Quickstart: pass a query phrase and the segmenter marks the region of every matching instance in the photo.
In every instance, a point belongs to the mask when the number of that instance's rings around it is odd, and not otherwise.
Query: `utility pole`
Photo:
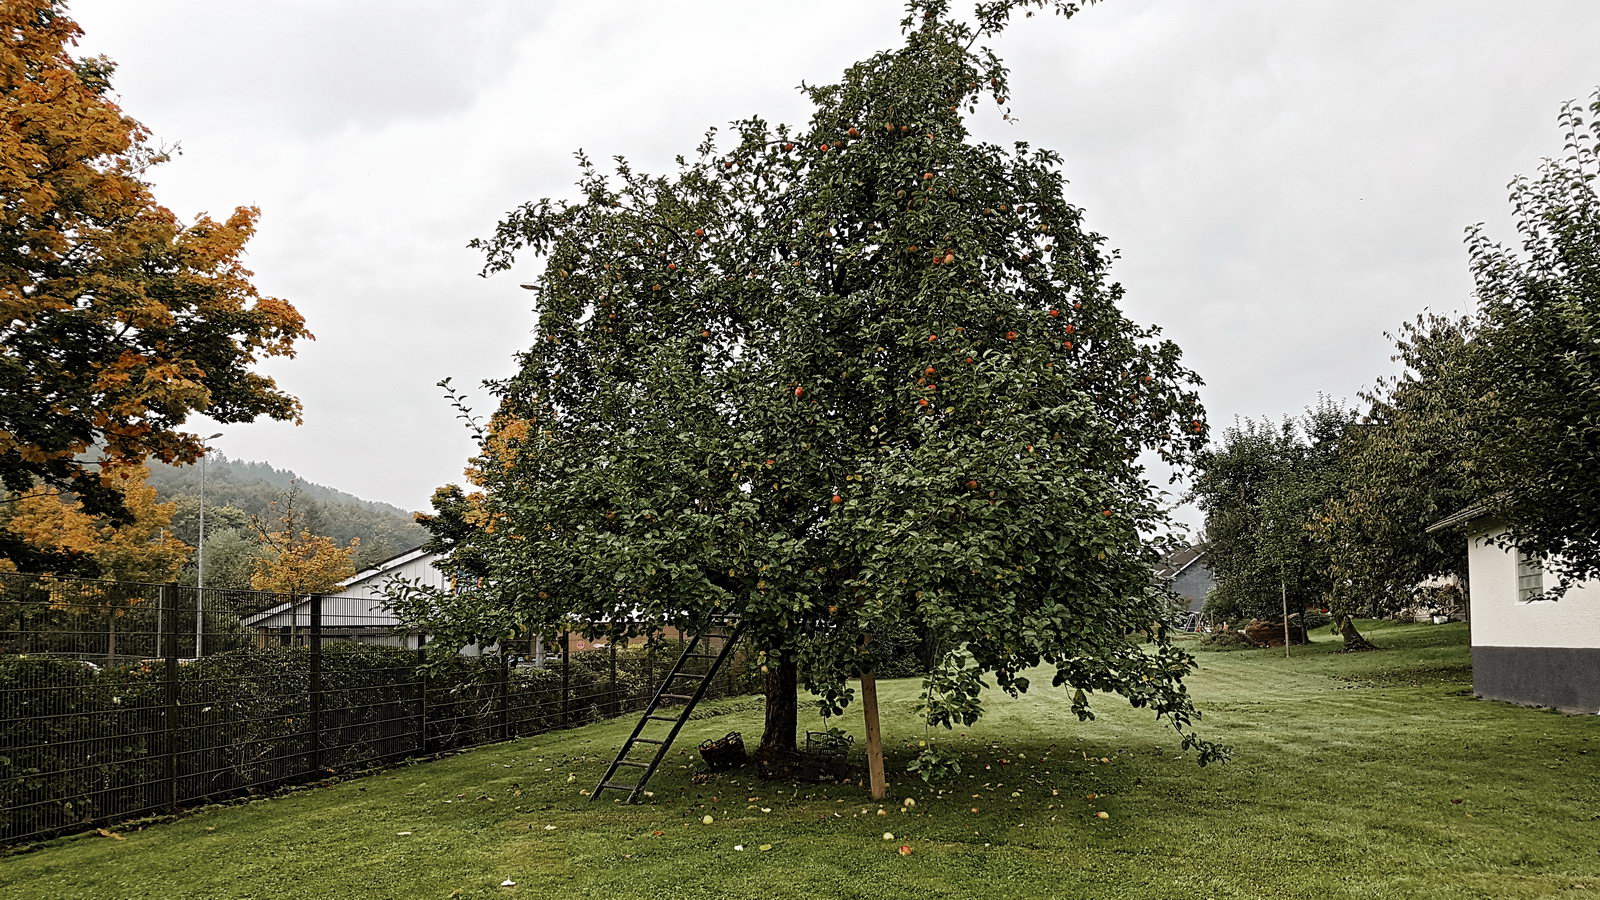
[[[203,616],[205,581],[204,565],[205,539],[206,483],[208,453],[212,449],[207,445],[203,445],[201,455],[202,475],[199,516],[199,533],[197,553],[197,573],[195,643],[195,659],[203,657],[204,620]],[[204,439],[206,443],[221,437],[223,433],[216,433]]]

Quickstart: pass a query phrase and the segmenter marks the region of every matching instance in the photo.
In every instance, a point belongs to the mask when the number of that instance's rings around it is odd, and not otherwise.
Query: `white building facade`
[[[1559,599],[1551,599],[1546,592],[1557,583],[1554,575],[1545,571],[1542,561],[1523,552],[1494,542],[1504,531],[1493,519],[1452,516],[1430,529],[1464,524],[1468,542],[1470,607],[1474,691],[1483,698],[1589,714],[1600,713],[1600,582],[1588,581],[1576,585]]]
[[[322,602],[321,628],[325,640],[344,640],[414,649],[422,646],[424,636],[418,632],[401,629],[398,617],[388,608],[381,589],[388,581],[399,579],[439,588],[449,588],[449,578],[434,565],[440,556],[419,547],[396,555],[343,581],[338,592],[324,595]],[[310,621],[310,598],[300,598],[291,603],[284,603],[243,619],[241,625],[256,632],[260,645],[303,644]]]

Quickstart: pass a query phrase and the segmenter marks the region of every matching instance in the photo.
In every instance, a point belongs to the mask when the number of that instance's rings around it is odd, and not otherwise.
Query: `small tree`
[[[313,533],[307,526],[303,514],[297,507],[299,492],[297,483],[275,504],[281,513],[273,526],[255,519],[254,525],[261,544],[261,554],[255,561],[249,585],[253,590],[292,594],[324,593],[338,590],[342,581],[356,574],[354,559],[359,547],[360,539],[352,539],[347,546],[341,547],[331,538]]]
[[[816,113],[802,130],[745,119],[725,143],[709,137],[673,177],[647,177],[623,163],[608,177],[581,156],[581,202],[537,201],[514,211],[485,242],[488,273],[507,269],[524,250],[540,255],[538,338],[511,379],[493,386],[500,399],[469,474],[479,491],[444,490],[429,525],[453,550],[449,566],[481,587],[465,594],[404,590],[401,605],[432,617],[456,642],[574,619],[588,632],[620,631],[626,619],[688,627],[712,613],[737,614],[768,669],[766,725],[757,758],[779,772],[796,747],[796,683],[805,684],[833,714],[853,696],[846,679],[876,667],[884,636],[908,629],[940,636],[938,682],[925,693],[933,723],[975,722],[988,676],[1013,695],[1031,687],[1025,670],[1043,663],[1088,719],[1092,692],[1118,693],[1168,719],[1205,763],[1222,752],[1188,730],[1195,711],[1180,681],[1194,661],[1167,641],[1145,533],[1162,532],[1169,520],[1139,461],[1149,451],[1184,469],[1205,437],[1194,375],[1180,364],[1178,348],[1123,316],[1100,243],[1064,195],[1057,155],[1019,145],[1011,151],[970,141],[963,120],[985,99],[1007,108],[1006,70],[991,53],[969,49],[1023,3],[983,4],[974,26],[954,19],[943,2],[913,2],[904,46],[854,65],[837,84],[805,88]]]
[[[1468,245],[1481,318],[1472,360],[1484,395],[1484,429],[1474,453],[1475,478],[1507,528],[1504,540],[1548,559],[1561,580],[1552,593],[1561,594],[1576,580],[1600,576],[1600,352],[1600,92],[1587,104],[1567,103],[1559,116],[1565,134],[1564,157],[1545,160],[1535,178],[1517,177],[1509,186],[1521,253],[1490,240],[1480,224],[1469,230]]]
[[[1326,546],[1314,540],[1314,529],[1324,503],[1344,490],[1344,475],[1340,468],[1339,447],[1354,416],[1344,405],[1323,398],[1299,420],[1245,420],[1224,431],[1220,445],[1202,455],[1193,496],[1205,514],[1209,550],[1208,563],[1218,579],[1207,605],[1239,615],[1281,622],[1285,605],[1296,612],[1324,602],[1332,593],[1331,565]],[[1340,628],[1350,649],[1371,648],[1344,615]]]
[[[300,405],[252,366],[265,357],[291,355],[296,340],[310,337],[298,312],[284,301],[259,295],[239,259],[255,228],[256,209],[240,207],[220,222],[204,216],[185,226],[153,198],[144,174],[167,155],[149,145],[147,131],[112,102],[110,60],[72,56],[80,31],[59,0],[17,0],[0,5],[0,396],[0,487],[24,495],[39,487],[72,494],[88,514],[135,518],[85,455],[92,449],[112,462],[194,461],[203,443],[181,425],[194,412],[225,422],[297,418]],[[27,546],[0,530],[0,556],[33,567]]]

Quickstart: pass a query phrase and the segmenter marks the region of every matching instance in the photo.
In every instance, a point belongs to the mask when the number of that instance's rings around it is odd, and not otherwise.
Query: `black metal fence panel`
[[[636,712],[646,705],[682,647],[682,638],[636,627],[640,636],[622,645],[556,633],[447,653],[427,648],[425,636],[403,628],[378,595],[303,596],[0,573],[0,844],[12,844],[395,763],[411,758],[570,727]],[[755,689],[759,676],[741,655],[719,677],[707,696],[727,696]]]

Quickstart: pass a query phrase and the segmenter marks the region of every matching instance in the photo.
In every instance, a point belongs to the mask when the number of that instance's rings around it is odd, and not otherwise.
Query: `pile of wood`
[[[1259,647],[1282,647],[1285,643],[1285,626],[1282,620],[1269,620],[1253,619],[1244,626],[1243,633]],[[1297,616],[1290,616],[1288,634],[1291,645],[1307,644],[1307,633]]]

